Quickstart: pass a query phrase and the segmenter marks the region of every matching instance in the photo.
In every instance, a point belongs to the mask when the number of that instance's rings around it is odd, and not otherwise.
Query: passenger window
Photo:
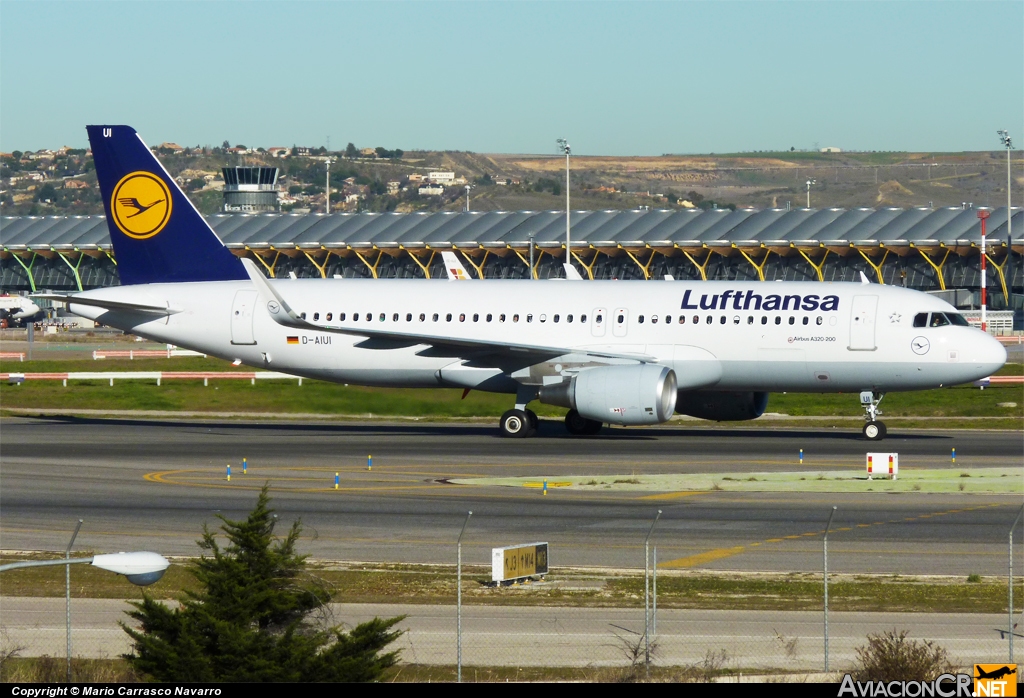
[[[823,318],[820,316],[819,315],[816,319],[816,324],[818,325],[822,325],[823,323]]]
[[[519,321],[519,314],[514,314],[512,318],[512,320],[515,324],[516,323]]]
[[[622,324],[624,321],[624,315],[620,314],[617,318],[617,323]]]
[[[421,322],[425,321],[425,315],[426,314],[422,313],[420,314],[419,315],[419,321]]]
[[[358,321],[360,316],[359,315],[358,313],[354,313],[352,318],[354,322],[355,321]]]
[[[754,317],[752,316],[748,316],[747,323],[748,325],[753,324],[754,320]]]
[[[644,315],[639,315],[638,317],[638,321],[639,325],[644,323]],[[619,321],[621,324],[623,315],[620,315],[619,317]]]
[[[807,316],[803,317],[802,322],[803,325],[808,325],[809,323],[809,317],[805,317]]]
[[[720,324],[724,325],[725,324],[727,323],[727,317],[723,315],[724,316],[720,316]]]
[[[433,322],[437,322],[439,319],[439,315],[436,313],[434,313],[432,317]]]
[[[326,317],[326,321],[331,321],[333,317],[333,314],[331,313],[327,313]]]
[[[499,322],[505,322],[506,317],[505,314],[500,314],[499,317]]]
[[[412,314],[407,312],[406,319],[407,322],[411,322],[412,320]]]
[[[665,324],[671,324],[672,320],[672,318],[670,315],[666,315],[665,318]]]
[[[306,319],[306,314],[305,312],[301,312],[300,314],[300,318],[304,320]]]
[[[393,316],[393,320],[394,322],[398,322],[399,320],[399,315],[398,313],[394,313]]]
[[[782,320],[781,316],[776,316],[775,319],[775,324],[777,325],[781,324]]]
[[[582,314],[580,317],[580,322],[582,323],[586,323],[587,319],[587,318],[586,314]],[[598,316],[598,322],[600,322],[600,316]]]
[[[539,317],[540,322],[546,322],[546,314],[541,314]]]
[[[768,323],[768,319],[767,316],[762,316],[761,320],[761,324],[764,325]]]
[[[566,319],[567,323],[572,323],[573,321],[573,316],[574,315],[570,314],[566,316]]]
[[[461,313],[463,314],[460,314],[459,319],[460,322],[464,322],[466,318],[466,317],[465,313]]]
[[[659,318],[655,315],[656,316],[652,316],[652,324],[656,324],[657,323]]]
[[[319,313],[317,312],[315,312],[313,316],[313,320],[316,321],[320,320],[319,319]]]
[[[603,316],[599,313],[596,317],[595,321],[600,324],[603,320]],[[585,315],[581,317],[585,318]],[[584,321],[586,320],[582,320],[580,321]]]
[[[740,324],[740,320],[741,321],[739,316],[734,316],[733,323],[736,325]]]
[[[694,315],[692,319],[693,324],[698,324],[699,322],[699,316],[695,315]]]
[[[342,322],[346,320],[346,313],[340,313],[338,319]]]
[[[447,313],[446,316],[446,321],[449,322],[452,320],[452,315],[451,313]]]
[[[486,322],[491,322],[492,320],[492,314],[487,314],[486,317]]]
[[[795,317],[791,316],[789,318],[789,323],[790,325],[794,325],[795,323]]]
[[[386,317],[385,313],[380,313],[379,317],[379,321],[382,322],[384,322],[386,318]]]
[[[913,327],[918,328],[928,327],[927,326],[928,313],[919,313],[915,315],[913,322]]]
[[[478,322],[479,320],[479,314],[474,313],[473,318],[473,322]]]
[[[527,314],[526,319],[526,320],[528,323],[532,323],[533,315],[531,314]]]
[[[709,325],[713,323],[713,317],[709,315],[706,318],[706,324],[710,324]]]
[[[949,324],[949,322],[943,313],[932,313],[930,323],[930,327],[936,327],[945,326]]]
[[[560,318],[559,314],[555,314],[553,317],[553,321],[554,323],[558,323]]]

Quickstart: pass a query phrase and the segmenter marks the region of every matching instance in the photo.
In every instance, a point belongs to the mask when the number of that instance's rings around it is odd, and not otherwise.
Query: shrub
[[[878,634],[868,635],[868,644],[856,649],[857,664],[851,674],[853,679],[859,681],[878,681],[931,680],[943,673],[953,673],[955,668],[950,661],[946,650],[929,640],[918,641],[907,638],[908,631],[893,630]]]

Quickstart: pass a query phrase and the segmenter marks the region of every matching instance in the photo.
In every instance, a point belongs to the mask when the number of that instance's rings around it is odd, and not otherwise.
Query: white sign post
[[[866,453],[866,468],[868,479],[871,480],[875,476],[896,480],[898,477],[898,453]]]

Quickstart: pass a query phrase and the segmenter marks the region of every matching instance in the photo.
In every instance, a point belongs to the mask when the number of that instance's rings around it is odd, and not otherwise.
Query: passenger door
[[[877,295],[858,295],[853,298],[850,327],[850,341],[847,349],[854,351],[872,351],[876,350],[875,329],[875,321],[878,299]]]
[[[239,290],[234,297],[231,313],[231,343],[235,345],[252,345],[256,344],[253,331],[254,309],[258,296],[258,290]]]

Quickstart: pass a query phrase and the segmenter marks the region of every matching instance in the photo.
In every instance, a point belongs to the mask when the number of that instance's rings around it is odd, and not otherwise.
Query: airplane
[[[888,391],[921,390],[969,382],[996,372],[1006,361],[1006,351],[998,341],[970,325],[951,305],[927,294],[903,288],[863,283],[708,281],[592,281],[560,284],[553,281],[476,280],[472,285],[410,279],[268,279],[251,260],[236,257],[224,245],[131,126],[87,126],[122,285],[66,295],[40,295],[67,304],[71,312],[139,336],[253,366],[326,381],[373,386],[470,389],[515,395],[513,405],[499,420],[500,434],[524,438],[536,432],[537,417],[527,405],[534,400],[568,409],[564,425],[572,435],[596,435],[604,425],[651,425],[666,422],[676,413],[717,421],[752,420],[764,413],[770,392],[859,393],[865,413],[864,438],[878,441],[888,433],[878,405]],[[140,214],[120,201],[128,198],[158,202]]]
[[[0,298],[0,322],[5,326],[25,325],[46,318],[45,311],[26,297],[3,294]]]

